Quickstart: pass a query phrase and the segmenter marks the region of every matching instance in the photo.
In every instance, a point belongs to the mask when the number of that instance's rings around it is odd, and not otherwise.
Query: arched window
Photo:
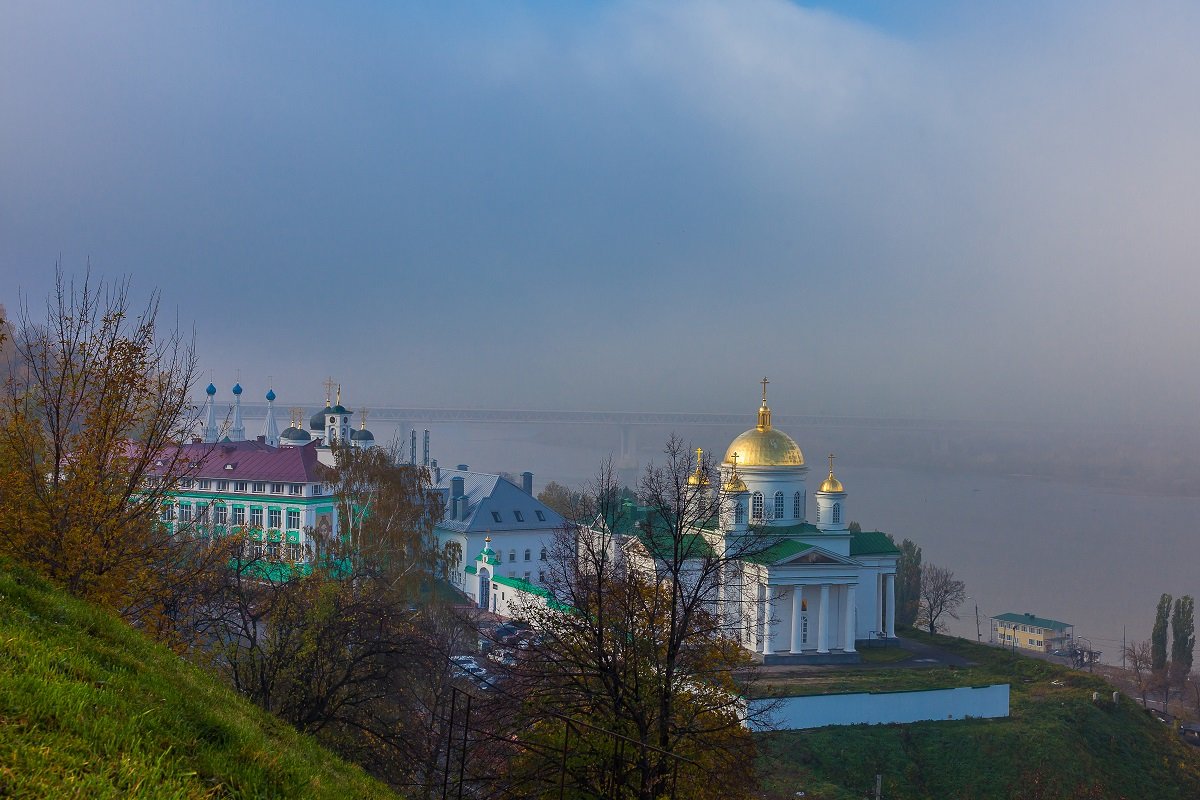
[[[832,510],[832,522],[835,524],[839,524],[841,521],[841,510],[840,503],[834,503]]]
[[[798,519],[802,519],[803,513],[802,494],[798,491],[794,493],[793,504],[793,518]]]
[[[525,549],[524,552],[524,561],[530,561],[531,559],[531,550],[529,549]]]
[[[752,519],[759,520],[763,519],[764,505],[763,493],[755,491],[752,496],[751,513]]]
[[[547,561],[547,551],[544,546],[540,551],[540,561]]]
[[[734,513],[734,518],[735,524],[742,524],[745,520],[745,507],[740,501],[735,504]]]
[[[782,519],[784,516],[784,493],[781,491],[777,491],[774,496],[774,519]]]
[[[816,511],[816,521],[819,525],[821,522],[821,507],[819,497],[818,499]]]

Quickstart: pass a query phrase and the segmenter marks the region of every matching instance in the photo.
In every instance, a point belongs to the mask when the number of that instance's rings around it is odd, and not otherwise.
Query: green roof
[[[524,580],[498,575],[494,575],[491,580],[498,585],[502,585],[543,598],[549,608],[556,610],[567,612],[573,611],[572,607],[562,603],[554,598],[553,594],[548,590]]]
[[[762,526],[755,530],[760,530],[765,535],[784,537],[807,535],[826,535],[827,532],[821,530],[811,523],[807,522],[803,522],[787,526]]]
[[[1054,630],[1060,632],[1064,631],[1067,627],[1073,627],[1072,624],[1046,618],[1041,618],[1029,613],[1022,614],[1009,612],[992,617],[994,619],[1000,621],[1027,625],[1040,628]]]
[[[788,539],[778,542],[758,552],[751,552],[742,556],[741,560],[764,565],[772,564],[812,548],[812,544],[792,539]]]
[[[671,557],[674,553],[674,538],[669,532],[663,532],[649,533],[640,529],[636,535],[638,540],[649,550],[652,556],[663,558]],[[714,553],[708,541],[702,534],[683,534],[680,543],[680,550],[683,558],[704,558],[711,557]]]
[[[850,542],[850,556],[871,555],[898,555],[900,551],[895,545],[887,534],[877,531],[863,531],[852,534]]]
[[[477,574],[477,568],[473,565],[467,565],[464,569],[465,572],[471,574]]]

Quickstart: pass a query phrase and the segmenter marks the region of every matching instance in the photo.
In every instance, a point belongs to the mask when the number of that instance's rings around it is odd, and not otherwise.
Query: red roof
[[[319,482],[324,479],[318,470],[317,441],[302,447],[272,447],[259,441],[248,441],[186,444],[181,446],[183,459],[195,466],[187,471],[187,477],[198,478],[298,483]]]

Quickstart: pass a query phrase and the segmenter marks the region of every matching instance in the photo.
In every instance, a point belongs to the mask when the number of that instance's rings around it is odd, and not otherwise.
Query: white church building
[[[755,426],[732,440],[717,471],[721,486],[710,488],[708,475],[699,464],[688,484],[716,498],[720,512],[714,519],[695,528],[697,552],[724,554],[723,574],[716,601],[729,629],[736,631],[743,645],[769,664],[804,663],[857,663],[860,643],[894,638],[895,576],[899,551],[884,532],[849,530],[848,491],[834,473],[832,455],[810,500],[808,482],[809,468],[800,447],[792,438],[772,425],[764,378],[762,402]],[[600,520],[584,535],[603,536],[637,569],[653,569],[654,544],[648,541],[645,511],[628,504],[621,517],[629,523],[614,531]],[[487,547],[476,560],[476,570],[495,569],[503,562],[502,551]],[[548,600],[543,590],[540,597],[515,598],[493,610],[519,609],[521,602]]]

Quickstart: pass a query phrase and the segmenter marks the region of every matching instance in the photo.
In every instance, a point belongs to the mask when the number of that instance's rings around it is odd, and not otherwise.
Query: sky
[[[135,294],[160,290],[165,317],[195,331],[202,370],[225,392],[238,375],[252,396],[273,385],[283,405],[319,399],[331,374],[355,405],[754,412],[763,374],[769,377],[776,413],[1194,425],[1200,388],[1197,190],[1200,176],[1200,4],[1078,2],[657,2],[71,3],[10,1],[0,5],[0,303],[44,297],[58,261],[69,275],[130,276]]]

